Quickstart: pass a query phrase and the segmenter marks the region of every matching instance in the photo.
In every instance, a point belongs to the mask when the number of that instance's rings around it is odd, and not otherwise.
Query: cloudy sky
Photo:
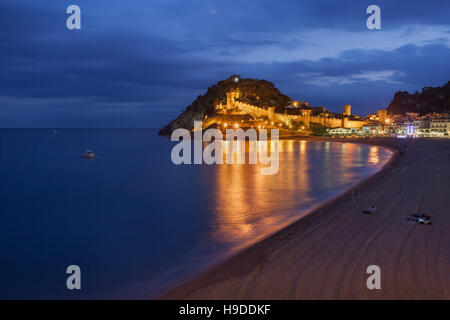
[[[386,107],[397,90],[414,92],[425,86],[439,86],[450,80],[450,0],[417,1],[411,0],[363,1],[307,0],[251,0],[247,1],[185,0],[0,0],[0,127],[160,127],[178,114],[209,86],[233,74],[272,81],[284,93],[295,99],[309,101],[311,105],[321,105],[332,111],[341,111],[343,104],[352,104],[353,113],[364,115]],[[66,9],[71,3],[81,7],[82,30],[68,30],[66,26]],[[371,3],[381,7],[381,30],[368,30],[366,26],[366,9]]]

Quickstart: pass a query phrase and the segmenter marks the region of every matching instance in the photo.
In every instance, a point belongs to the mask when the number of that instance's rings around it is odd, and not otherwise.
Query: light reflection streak
[[[369,162],[370,163],[375,165],[379,163],[380,159],[379,153],[379,149],[377,146],[373,146],[371,147],[370,147],[368,160]]]
[[[371,146],[368,158],[361,157],[361,148],[368,147],[351,143],[330,143],[288,140],[280,140],[279,145],[280,171],[274,176],[265,176],[260,174],[260,168],[266,165],[260,164],[260,157],[258,153],[258,165],[248,165],[229,164],[214,166],[215,176],[212,184],[214,188],[211,201],[212,209],[211,223],[213,227],[211,233],[211,238],[214,242],[228,245],[232,248],[237,249],[246,246],[263,237],[276,231],[303,213],[302,208],[307,208],[318,202],[323,201],[321,192],[317,193],[317,190],[329,190],[334,191],[338,188],[358,179],[360,174],[352,169],[370,164],[380,164],[379,148]],[[271,140],[256,142],[253,145],[247,141],[244,149],[246,153],[253,148],[257,149],[259,153],[273,148]],[[233,142],[224,141],[223,151],[227,150],[226,145]],[[245,161],[248,163],[248,154]],[[318,173],[320,167],[322,171]]]

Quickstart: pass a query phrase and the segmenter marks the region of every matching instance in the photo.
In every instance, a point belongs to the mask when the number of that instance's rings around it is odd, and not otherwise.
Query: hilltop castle
[[[330,129],[339,128],[356,130],[361,128],[372,121],[370,118],[364,118],[351,114],[351,105],[344,105],[342,114],[330,112],[323,107],[315,107],[304,101],[296,101],[283,94],[270,82],[264,80],[250,79],[242,79],[238,75],[234,75],[229,78],[211,86],[204,95],[200,95],[183,113],[159,131],[161,135],[166,135],[178,128],[192,130],[194,120],[203,121],[203,128],[214,127],[222,130],[230,126],[253,128],[279,128],[287,133],[296,131],[305,134],[315,134],[319,131]],[[386,120],[386,113],[383,109],[376,118],[380,121]]]
[[[365,119],[357,117],[351,115],[351,105],[345,105],[343,114],[335,114],[327,112],[325,108],[319,107],[310,107],[306,101],[299,104],[296,100],[290,105],[286,106],[283,110],[276,110],[275,106],[256,106],[246,101],[240,89],[237,89],[226,92],[226,105],[219,104],[215,106],[217,114],[238,116],[241,115],[250,115],[254,121],[267,119],[271,123],[279,123],[288,127],[300,123],[308,129],[311,124],[316,124],[330,128],[354,128],[361,129],[367,122]],[[207,124],[211,125],[211,121]]]

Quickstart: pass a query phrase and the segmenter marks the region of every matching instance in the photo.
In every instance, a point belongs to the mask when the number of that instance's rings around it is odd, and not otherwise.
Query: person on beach
[[[367,214],[374,214],[376,211],[375,205],[372,205],[372,206],[364,210],[363,212]]]

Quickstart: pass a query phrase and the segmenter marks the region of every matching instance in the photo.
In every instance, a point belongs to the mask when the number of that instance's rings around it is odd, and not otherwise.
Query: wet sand
[[[390,147],[399,150],[390,162],[380,171],[343,195],[324,205],[313,213],[245,250],[213,268],[163,295],[161,299],[450,299],[450,140],[373,139],[359,142]],[[367,276],[366,270],[369,265],[378,265],[381,269],[381,290],[369,290],[366,285]],[[405,220],[410,215],[424,212],[433,217],[433,225],[416,225]],[[362,214],[362,209],[374,203],[378,209],[375,215]]]

